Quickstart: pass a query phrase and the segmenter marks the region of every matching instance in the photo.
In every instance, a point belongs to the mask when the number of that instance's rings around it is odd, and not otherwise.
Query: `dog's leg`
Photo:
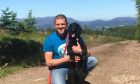
[[[68,84],[76,84],[75,81],[75,74],[74,69],[69,69],[68,74]]]
[[[82,71],[82,69],[78,69],[78,71],[76,71],[76,76],[77,82],[76,80],[77,83],[75,84],[86,84],[83,82],[85,82]]]
[[[75,81],[75,62],[72,62],[70,63],[69,64],[68,77],[68,84],[76,84]]]

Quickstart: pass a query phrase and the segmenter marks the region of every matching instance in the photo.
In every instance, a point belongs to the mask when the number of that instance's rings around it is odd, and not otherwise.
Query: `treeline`
[[[32,15],[32,10],[30,10],[27,17],[22,21],[17,21],[17,13],[9,10],[9,7],[5,8],[7,9],[1,10],[2,12],[2,14],[0,18],[0,29],[14,31],[19,31],[28,32],[32,32],[36,30],[35,26],[36,22],[34,17]]]
[[[128,39],[137,39],[135,37],[136,27],[134,26],[124,26],[122,27],[118,27],[104,28],[105,27],[98,29],[91,29],[89,28],[83,29],[83,33],[88,34],[96,35],[100,35],[109,36],[120,37]]]

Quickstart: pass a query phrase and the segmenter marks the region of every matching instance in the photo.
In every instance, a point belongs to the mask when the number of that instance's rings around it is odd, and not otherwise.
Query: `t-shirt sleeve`
[[[52,50],[52,45],[53,45],[50,38],[49,37],[45,39],[43,46],[43,51],[46,52],[52,52],[53,48]]]

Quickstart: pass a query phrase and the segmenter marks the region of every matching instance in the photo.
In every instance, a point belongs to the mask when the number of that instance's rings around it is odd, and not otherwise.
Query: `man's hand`
[[[72,46],[72,51],[75,53],[81,53],[82,51],[80,44],[77,42],[77,46]]]
[[[80,61],[80,57],[79,56],[75,56],[75,61],[72,61],[70,58],[70,56],[65,56],[64,59],[68,62],[79,62]]]
[[[79,62],[80,61],[80,57],[79,56],[75,56],[75,62]]]

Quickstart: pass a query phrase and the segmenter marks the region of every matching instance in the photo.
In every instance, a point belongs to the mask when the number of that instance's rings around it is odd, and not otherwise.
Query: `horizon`
[[[0,10],[6,9],[6,7],[9,7],[10,11],[16,12],[17,14],[17,18],[26,18],[29,11],[30,10],[32,10],[32,15],[35,17],[51,17],[55,16],[60,13],[65,15],[68,17],[72,18],[76,20],[83,21],[91,21],[100,19],[105,20],[110,20],[117,17],[137,17],[137,12],[135,6],[135,1],[129,0],[119,0],[115,1],[109,0],[103,0],[105,1],[98,0],[92,1],[94,0],[89,0],[83,1],[79,0],[73,1],[75,0],[65,0],[57,1],[53,0],[49,1],[43,1],[35,0],[37,1],[32,0],[28,1],[30,0],[0,0]],[[0,17],[2,13],[1,11],[0,11]],[[13,3],[14,1],[14,5]]]
[[[88,20],[83,20],[85,21],[92,21],[101,20],[106,21],[111,20],[117,18],[138,18],[136,17],[115,17],[110,19],[104,20],[106,19],[100,19]],[[53,18],[56,16],[45,16],[43,17],[33,17],[36,18],[51,18],[49,17]],[[69,19],[70,18],[78,21],[82,21],[82,20],[78,20],[72,17],[66,17]],[[26,19],[24,18],[16,18],[19,19]]]

